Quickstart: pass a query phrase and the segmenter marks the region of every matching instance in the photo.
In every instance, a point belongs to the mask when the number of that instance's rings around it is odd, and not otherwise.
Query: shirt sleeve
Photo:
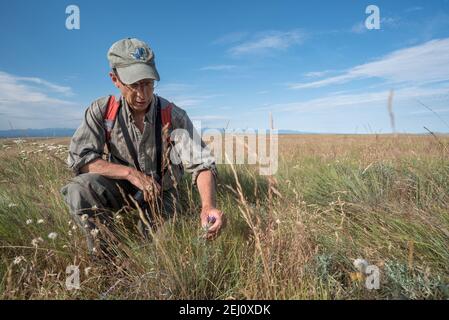
[[[96,159],[101,158],[103,154],[105,142],[106,142],[105,131],[103,124],[103,114],[101,108],[106,102],[100,99],[91,104],[91,105],[86,111],[82,124],[76,131],[71,140],[67,162],[70,169],[72,169],[75,174],[79,174],[82,167]]]
[[[194,127],[192,122],[184,110],[177,107],[173,108],[173,115],[175,122],[174,131],[172,134],[172,139],[175,140],[175,151],[179,160],[182,162],[185,171],[192,174],[192,181],[193,185],[196,185],[197,179],[200,172],[208,170],[212,172],[216,180],[218,176],[215,160],[211,153],[211,151],[201,138],[197,131]]]

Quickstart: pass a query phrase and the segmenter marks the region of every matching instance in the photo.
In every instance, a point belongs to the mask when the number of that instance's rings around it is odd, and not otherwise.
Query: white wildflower
[[[26,224],[28,225],[33,223],[33,220],[32,219],[28,219],[27,221],[26,219]]]
[[[55,240],[57,237],[58,236],[56,232],[50,232],[52,233],[48,234],[48,238],[52,240]]]
[[[31,243],[33,245],[31,246],[37,247],[39,243],[45,241],[40,237],[33,239]]]
[[[44,187],[44,185],[39,185],[38,187],[41,189],[45,188]]]
[[[17,256],[19,257],[15,257],[15,260],[14,258],[13,264],[16,265],[22,262],[22,261],[26,261],[27,260],[23,257],[25,256]]]
[[[118,220],[122,219],[122,216],[118,214],[114,217]]]
[[[69,237],[70,236],[72,236],[72,231],[70,229],[68,232]]]
[[[276,224],[280,224],[281,223],[280,219],[278,219],[274,222],[276,222]]]
[[[99,231],[99,230],[95,228],[96,229],[92,229],[90,232],[90,234],[94,237],[96,237],[98,235]]]
[[[93,205],[95,206],[92,206],[92,210],[97,210],[98,209],[97,205]]]
[[[43,219],[39,219],[37,222],[37,224],[43,224],[44,222],[44,220]]]
[[[77,229],[76,225],[73,225],[72,228],[72,230],[76,230]]]
[[[90,271],[92,268],[93,267],[87,267],[84,269],[84,273],[86,277],[88,276]]]
[[[353,263],[356,269],[360,272],[365,273],[367,266],[368,268],[368,263],[365,259],[359,258],[357,259],[355,259]]]
[[[87,214],[83,214],[81,217],[81,221],[86,221],[88,219],[88,215]]]
[[[19,206],[18,205],[14,203],[10,203],[9,205],[8,203],[8,208],[11,208]]]

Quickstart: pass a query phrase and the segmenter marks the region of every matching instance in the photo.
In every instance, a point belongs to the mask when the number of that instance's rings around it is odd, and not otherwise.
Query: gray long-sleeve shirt
[[[168,135],[175,129],[174,135],[175,139],[174,148],[167,149],[168,144],[164,143],[164,154],[169,154],[174,149],[178,151],[169,158],[182,161],[170,161],[170,166],[162,180],[163,190],[168,189],[179,182],[185,170],[193,175],[192,180],[195,185],[199,172],[206,170],[210,170],[217,176],[215,161],[209,150],[201,139],[193,139],[194,136],[199,137],[190,119],[184,110],[172,104],[171,119],[171,125]],[[103,116],[105,114],[109,96],[95,100],[86,110],[84,120],[73,136],[71,141],[68,159],[68,166],[78,175],[82,167],[95,159],[101,158],[104,154],[106,139]],[[143,133],[138,129],[125,99],[121,97],[121,104],[120,113],[117,117],[122,116],[132,142],[136,151],[139,164],[141,171],[148,175],[156,174],[157,166],[155,125],[156,117],[156,107],[157,99],[160,99],[161,110],[171,104],[164,98],[154,95],[149,109],[145,116]],[[124,139],[122,129],[117,119],[111,133],[110,146],[111,162],[128,166],[135,167],[134,162]]]

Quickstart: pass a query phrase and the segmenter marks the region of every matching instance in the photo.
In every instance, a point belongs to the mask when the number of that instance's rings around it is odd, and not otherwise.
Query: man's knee
[[[108,188],[110,189],[114,185],[106,178],[98,174],[86,173],[75,177],[65,186],[61,190],[64,199],[70,207],[71,211],[75,211],[80,209],[84,209],[95,205],[100,206],[106,205],[107,199],[106,193]]]
[[[65,200],[69,205],[72,211],[77,211],[80,209],[85,209],[97,206],[95,207],[111,210],[119,210],[126,202],[124,198],[128,194],[133,192],[133,187],[128,181],[111,179],[98,174],[87,173],[76,176],[67,186],[63,187],[61,191]]]
[[[92,173],[85,173],[77,176],[72,179],[63,189],[63,193],[64,195],[64,190],[68,193],[81,193],[87,191],[94,191],[101,192],[105,190],[108,183],[108,179],[101,175]]]

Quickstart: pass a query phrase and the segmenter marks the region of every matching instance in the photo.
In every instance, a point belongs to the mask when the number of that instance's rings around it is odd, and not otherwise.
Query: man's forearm
[[[203,209],[208,208],[215,208],[216,204],[215,178],[213,174],[209,169],[204,171],[200,172],[197,178],[197,184],[201,199]]]
[[[97,159],[87,164],[80,169],[81,173],[95,173],[113,179],[129,180],[128,179],[131,173],[132,168],[118,164],[111,163],[102,159]]]

